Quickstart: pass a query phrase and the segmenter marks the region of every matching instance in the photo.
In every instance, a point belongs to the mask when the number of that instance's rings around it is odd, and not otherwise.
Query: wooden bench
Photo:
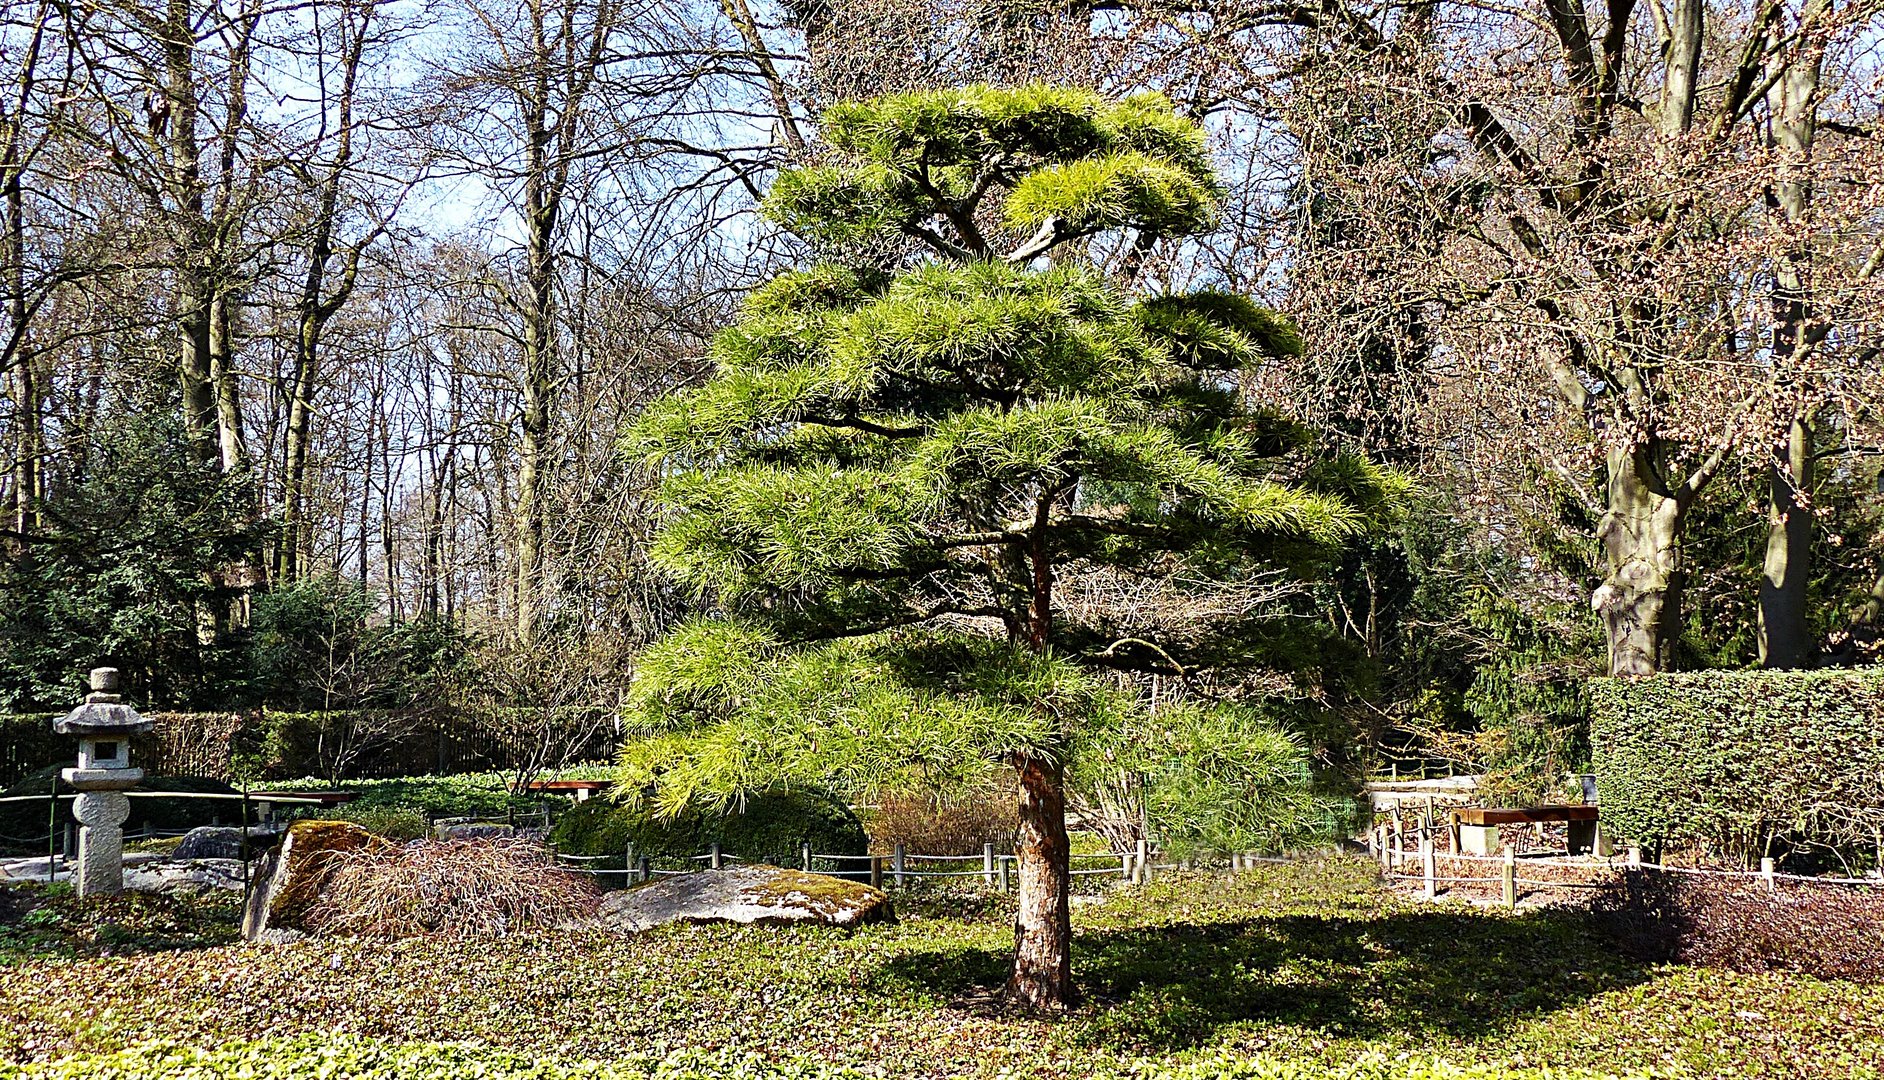
[[[1567,823],[1567,844],[1570,854],[1590,853],[1610,855],[1608,840],[1601,833],[1598,807],[1594,805],[1549,805],[1523,808],[1463,807],[1453,810],[1455,829],[1455,850],[1466,854],[1495,855],[1501,850],[1498,826],[1505,824],[1524,824],[1562,821]]]
[[[611,780],[556,780],[548,781],[539,780],[526,783],[524,788],[533,793],[554,793],[572,798],[577,802],[583,802],[590,798],[592,794],[612,788],[615,782]]]

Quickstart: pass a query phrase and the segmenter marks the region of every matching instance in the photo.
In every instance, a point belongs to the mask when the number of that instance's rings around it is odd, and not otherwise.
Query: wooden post
[[[995,859],[996,861],[995,846],[992,842],[984,843],[983,852],[983,867],[984,885],[991,888],[996,884]]]
[[[629,884],[638,880],[637,868],[639,864],[637,859],[636,846],[634,842],[630,841],[625,844],[624,863],[624,881]]]
[[[1456,855],[1462,851],[1461,842],[1461,827],[1458,813],[1455,809],[1450,815],[1448,830],[1448,837],[1451,852]]]
[[[1131,857],[1131,853],[1124,853],[1119,856],[1121,860],[1121,879],[1128,882],[1132,880],[1133,872]]]
[[[709,867],[714,870],[719,870],[723,868],[723,857],[718,841],[711,843],[709,850]]]
[[[1642,855],[1640,847],[1632,845],[1627,850],[1627,865],[1631,868],[1635,868],[1639,869],[1642,865]]]
[[[1404,822],[1396,804],[1391,816],[1391,840],[1390,869],[1397,873],[1402,869],[1404,856],[1404,838],[1403,834]]]
[[[1150,849],[1148,839],[1143,837],[1137,839],[1135,855],[1135,879],[1139,885],[1147,884],[1151,880],[1152,874],[1150,863]]]
[[[999,889],[1004,892],[1008,891],[1010,887],[1009,868],[1009,856],[999,856],[998,866],[999,870]]]
[[[812,871],[812,853],[810,841],[802,841],[800,847],[800,852],[804,872],[809,873]]]
[[[1503,904],[1508,908],[1515,908],[1517,898],[1516,877],[1516,864],[1515,847],[1507,846],[1504,851],[1504,859],[1502,870]]]
[[[1769,893],[1776,891],[1775,862],[1772,857],[1762,857],[1760,867],[1760,872]]]
[[[638,859],[637,866],[637,876],[640,882],[645,883],[651,881],[652,873],[650,863],[648,857],[644,855]]]
[[[894,886],[901,888],[905,886],[905,846],[901,843],[894,845],[892,859]]]
[[[1389,851],[1387,827],[1384,823],[1376,826],[1375,831],[1377,838],[1376,848],[1381,869],[1384,873],[1389,870],[1390,849]]]
[[[245,777],[241,789],[239,854],[242,867],[242,889],[243,911],[247,912],[251,891],[251,857],[249,829],[251,812],[249,798],[249,782]],[[148,834],[149,828],[148,822],[144,828]]]
[[[48,806],[48,851],[47,882],[49,886],[56,882],[59,835],[57,816],[57,800],[59,777],[56,773],[52,778]]]
[[[870,883],[872,887],[881,888],[883,884],[883,860],[881,856],[873,855],[870,859]]]
[[[1433,838],[1429,834],[1422,836],[1421,843],[1425,898],[1429,900],[1436,899],[1436,858]]]

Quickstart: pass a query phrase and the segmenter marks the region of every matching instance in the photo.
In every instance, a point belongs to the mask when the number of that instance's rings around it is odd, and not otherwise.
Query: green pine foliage
[[[684,867],[717,844],[725,855],[749,862],[798,867],[803,843],[820,855],[864,855],[869,841],[862,822],[845,802],[811,787],[762,791],[721,812],[691,809],[677,817],[661,816],[652,805],[631,806],[598,799],[581,803],[559,816],[547,839],[560,852],[600,858],[593,868],[623,867],[629,845],[659,868]]]
[[[1084,238],[1122,229],[1142,248],[1209,228],[1214,187],[1201,132],[1156,95],[1114,102],[1084,90],[982,87],[896,95],[838,107],[825,116],[826,161],[781,175],[765,205],[776,222],[820,242],[915,240],[934,257],[890,267],[821,264],[783,276],[750,295],[740,321],[715,340],[709,381],[651,407],[624,449],[662,475],[663,525],[653,559],[719,610],[680,627],[640,659],[628,711],[637,735],[621,752],[623,782],[673,816],[780,784],[827,784],[852,793],[962,785],[1031,759],[1077,773],[1081,760],[1136,776],[1171,846],[1286,846],[1328,827],[1337,815],[1311,791],[1306,749],[1258,713],[1184,706],[1148,716],[1113,670],[1179,674],[1220,664],[1245,630],[1234,616],[1163,641],[1118,634],[1103,602],[1068,603],[1062,582],[1098,574],[1132,591],[1241,583],[1280,566],[1309,573],[1342,544],[1393,518],[1400,479],[1356,457],[1319,452],[1315,435],[1252,405],[1238,387],[1241,372],[1299,353],[1301,339],[1287,321],[1241,297],[1212,292],[1147,296],[1082,260]]]

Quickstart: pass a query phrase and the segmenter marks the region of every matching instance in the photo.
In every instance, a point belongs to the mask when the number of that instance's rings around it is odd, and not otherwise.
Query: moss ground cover
[[[1451,1080],[1602,1076],[1835,1077],[1884,1075],[1884,988],[1793,976],[1752,976],[1634,963],[1618,956],[1573,912],[1506,914],[1396,899],[1380,891],[1364,863],[1337,860],[1253,871],[1236,880],[1179,877],[1141,890],[1120,890],[1077,907],[1078,965],[1089,1002],[1058,1022],[999,1015],[978,1004],[1005,971],[1012,913],[1001,896],[905,897],[901,923],[852,933],[802,928],[671,927],[630,939],[588,929],[548,932],[483,944],[312,940],[288,946],[243,947],[206,932],[196,947],[102,957],[17,939],[0,939],[0,1060],[27,1063],[1,1080],[89,1075],[212,1078],[245,1074],[243,1062],[357,1052],[363,1064],[301,1073],[341,1076],[419,1075],[400,1063],[415,1055],[468,1055],[462,1073],[505,1078],[787,1076],[1247,1077],[1280,1080]],[[128,1060],[121,1045],[152,1042]]]

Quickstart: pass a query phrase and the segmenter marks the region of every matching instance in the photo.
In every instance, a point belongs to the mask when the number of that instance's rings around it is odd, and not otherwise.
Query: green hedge
[[[1591,689],[1591,743],[1604,823],[1612,836],[1647,845],[1701,846],[1719,857],[1755,861],[1775,842],[1842,845],[1870,849],[1884,823],[1884,668],[1790,672],[1712,671],[1593,681]]]
[[[818,854],[864,855],[869,839],[859,819],[844,802],[822,792],[796,789],[750,796],[742,812],[723,814],[693,811],[671,820],[656,818],[647,807],[622,805],[606,799],[594,799],[570,809],[557,820],[548,840],[561,851],[571,854],[618,857],[632,841],[638,852],[660,861],[685,858],[703,853],[716,841],[725,853],[750,861],[797,865],[801,843],[809,841]]]

